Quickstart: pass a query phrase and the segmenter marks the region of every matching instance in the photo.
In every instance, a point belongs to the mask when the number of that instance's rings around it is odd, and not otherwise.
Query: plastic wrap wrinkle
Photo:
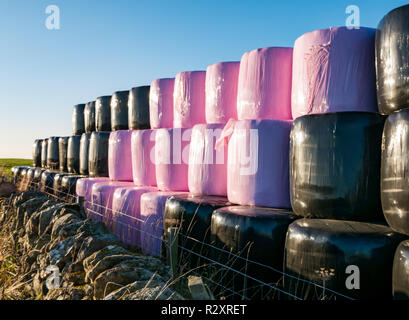
[[[289,183],[289,138],[291,126],[291,121],[277,120],[242,120],[236,122],[228,146],[227,189],[228,198],[230,202],[245,205],[250,205],[281,208],[290,208]]]
[[[124,181],[133,181],[132,170],[132,163],[131,144],[132,130],[118,130],[120,131],[111,132],[109,140],[108,162],[109,168],[109,176],[111,180]]]
[[[95,104],[95,123],[96,131],[102,132],[103,131],[111,131],[111,96],[103,96],[97,98]]]
[[[380,199],[380,173],[382,132],[385,118],[379,114],[362,112],[341,112],[335,113],[308,115],[297,118],[294,122],[291,133],[290,146],[290,184],[292,208],[296,214],[306,217],[360,221],[382,221],[383,217]]]
[[[206,71],[191,71],[189,72],[181,72],[176,75],[174,86],[174,105],[173,128],[190,128],[199,123],[206,123],[205,108],[205,91]]]
[[[149,104],[150,124],[152,129],[167,128],[173,128],[173,98],[174,86],[175,78],[165,78],[163,79],[157,79],[152,82],[150,88],[149,100]]]
[[[325,277],[325,287],[347,297],[354,299],[390,299],[392,291],[392,267],[394,254],[396,249],[405,236],[394,232],[388,227],[383,225],[359,222],[317,219],[301,219],[292,223],[288,229],[285,247],[285,273],[293,277],[284,277],[284,289],[297,297],[305,299],[321,299],[324,293],[322,289],[316,288],[311,283],[300,281],[305,280],[324,286],[323,277]],[[348,289],[346,284],[350,282],[356,284],[357,270],[347,272],[347,268],[352,265],[359,268],[359,290]],[[335,294],[328,290],[325,294],[327,299]],[[344,299],[339,294],[337,300]]]
[[[227,196],[227,146],[215,149],[216,141],[220,137],[224,124],[198,124],[193,127],[189,155],[188,183],[190,193],[197,194]]]
[[[150,129],[149,100],[150,100],[149,96],[150,92],[150,86],[139,86],[131,89],[129,93],[128,106],[128,123],[129,129],[133,130],[142,129]]]
[[[156,186],[157,184],[156,178],[155,159],[155,140],[156,130],[137,130],[132,133],[131,146],[132,161],[133,179],[135,185],[140,186]]]
[[[226,123],[231,118],[237,119],[237,97],[238,79],[240,66],[240,62],[221,62],[209,66],[206,71],[206,80],[205,87],[206,99],[205,103],[206,119],[206,123]]]
[[[291,112],[291,92],[292,70],[293,49],[281,47],[268,47],[247,52],[242,56],[238,81],[237,114],[239,120],[250,119],[264,119],[287,120],[292,119]]]
[[[349,30],[345,27],[340,27],[313,31],[305,34],[295,40],[293,59],[292,91],[291,98],[293,119],[306,114],[346,111],[354,111],[377,112],[374,53],[375,29],[362,27],[358,29]]]

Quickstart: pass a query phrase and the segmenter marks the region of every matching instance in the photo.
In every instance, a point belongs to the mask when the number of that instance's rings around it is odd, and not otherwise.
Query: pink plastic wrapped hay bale
[[[150,193],[145,193],[141,196],[140,209],[141,220],[143,221],[141,228],[141,244],[142,250],[145,254],[149,254],[153,256],[160,257],[161,255],[163,228],[163,218],[165,209],[166,201],[168,198],[174,195],[183,194],[183,192],[148,192]]]
[[[140,212],[140,207],[141,197],[144,193],[157,191],[157,188],[151,187],[134,187],[116,188],[113,196],[112,211],[112,221],[113,231],[124,244],[132,246],[141,247],[141,226],[142,222]]]
[[[175,129],[157,129],[155,137],[155,166],[157,185],[158,189],[162,191],[188,191],[188,175],[189,149],[191,133],[191,129],[173,128]]]
[[[362,111],[377,112],[375,64],[375,29],[363,27],[349,30],[345,27],[340,27],[313,31],[302,35],[295,41],[293,59],[292,108],[293,119],[306,114],[345,111]]]
[[[289,138],[292,122],[283,120],[242,120],[235,123],[233,132],[229,141],[228,150],[227,187],[228,200],[233,203],[244,205],[251,205],[278,208],[290,208],[289,183]]]
[[[133,179],[135,186],[156,186],[157,184],[156,180],[155,163],[155,140],[156,130],[137,130],[132,133],[131,147],[132,153],[132,159]]]
[[[152,129],[164,128],[173,128],[173,100],[174,86],[175,78],[165,78],[163,79],[157,79],[152,82],[150,88],[149,104],[150,120],[150,124]]]
[[[92,207],[91,211],[94,219],[92,220],[102,221],[111,232],[113,228],[112,219],[112,209],[113,197],[115,190],[119,188],[130,187],[134,186],[132,182],[117,182],[111,181],[109,182],[103,182],[94,184],[92,188]]]
[[[88,212],[89,210],[87,209],[92,209],[92,188],[95,183],[107,182],[110,181],[109,178],[105,177],[98,177],[96,178],[83,178],[78,180],[76,186],[76,191],[77,199],[81,199],[82,197],[84,210],[88,217],[90,217],[89,214],[93,214]]]
[[[189,72],[182,72],[176,75],[174,87],[174,109],[173,128],[190,128],[197,124],[206,122],[205,109],[205,91],[206,71],[191,71]]]
[[[132,170],[132,163],[131,144],[132,130],[120,130],[118,131],[114,131],[110,133],[109,142],[108,155],[108,159],[109,179],[117,181],[133,181]]]
[[[210,195],[227,196],[227,146],[222,145],[220,148],[215,149],[216,141],[220,138],[224,125],[222,124],[198,124],[193,127],[191,139],[189,158],[189,163],[188,178],[189,190],[192,194],[199,195]]]
[[[287,120],[292,119],[291,112],[291,90],[293,49],[282,47],[268,47],[254,50],[244,53],[241,60],[238,84],[237,109],[238,119],[266,119]]]
[[[206,99],[205,103],[206,119],[206,123],[226,123],[230,118],[237,119],[237,97],[238,79],[240,66],[240,62],[221,62],[209,66],[206,71],[206,85],[205,83]]]

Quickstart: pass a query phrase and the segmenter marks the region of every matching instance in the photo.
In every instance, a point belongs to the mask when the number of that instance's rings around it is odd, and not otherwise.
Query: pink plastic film
[[[135,185],[140,186],[156,186],[157,184],[156,180],[155,163],[155,138],[156,130],[137,130],[132,133],[132,139],[131,143],[132,157],[133,179]]]
[[[150,124],[152,129],[163,128],[173,128],[173,100],[174,84],[175,78],[166,78],[164,79],[159,79],[155,80],[151,83],[150,90],[149,106],[150,116]]]
[[[131,140],[132,130],[122,130],[118,131],[111,132],[109,140],[108,158],[109,172],[109,176],[111,180],[120,181],[133,181],[132,170]]]

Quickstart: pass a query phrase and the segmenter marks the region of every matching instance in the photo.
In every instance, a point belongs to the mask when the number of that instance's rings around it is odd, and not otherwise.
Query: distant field
[[[0,159],[0,176],[4,176],[9,179],[11,178],[11,168],[15,166],[31,166],[32,164],[32,160],[30,159]]]

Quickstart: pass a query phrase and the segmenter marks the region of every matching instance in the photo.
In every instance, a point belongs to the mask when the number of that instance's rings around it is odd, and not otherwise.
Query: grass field
[[[7,159],[0,159],[0,176],[4,176],[8,179],[12,178],[11,177],[11,168],[15,166],[31,166],[32,164],[32,160],[30,159],[14,159],[11,158]]]

